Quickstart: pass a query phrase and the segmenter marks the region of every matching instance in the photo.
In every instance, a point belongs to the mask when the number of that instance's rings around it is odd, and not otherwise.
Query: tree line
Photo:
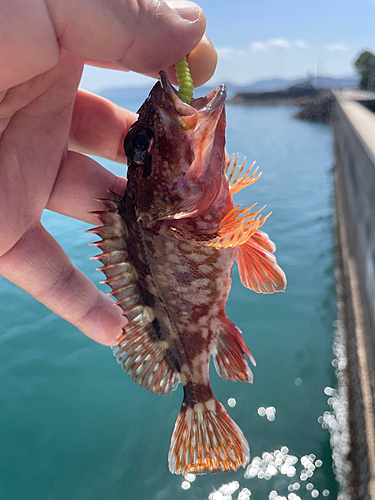
[[[364,90],[375,91],[375,54],[367,50],[362,52],[354,63],[355,68],[360,77],[359,88]]]

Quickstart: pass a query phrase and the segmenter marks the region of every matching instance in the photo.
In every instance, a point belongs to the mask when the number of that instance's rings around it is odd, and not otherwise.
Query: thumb
[[[152,74],[173,64],[196,47],[204,34],[206,23],[205,15],[200,7],[192,2],[181,0],[166,1],[158,0],[98,0],[94,2],[87,0],[75,0],[75,2],[57,2],[49,0],[49,12],[61,47],[73,54],[85,59],[111,61],[129,70],[146,74]]]

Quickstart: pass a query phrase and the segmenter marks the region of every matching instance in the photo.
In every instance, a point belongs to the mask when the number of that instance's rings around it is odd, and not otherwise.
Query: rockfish
[[[127,134],[124,145],[128,163],[128,181],[124,198],[112,193],[112,199],[102,200],[107,210],[96,212],[103,226],[90,230],[103,239],[93,244],[104,252],[95,258],[102,262],[106,280],[129,322],[114,345],[114,352],[123,369],[135,382],[156,394],[170,393],[181,382],[185,394],[173,433],[169,453],[169,469],[175,474],[225,472],[246,465],[249,460],[249,446],[241,430],[213,395],[209,380],[209,362],[212,354],[217,372],[224,380],[252,382],[252,374],[245,356],[255,365],[255,361],[239,330],[225,314],[225,307],[231,285],[231,275],[234,259],[238,263],[240,278],[244,286],[257,292],[268,293],[284,290],[286,280],[274,257],[275,246],[260,228],[264,222],[259,209],[234,207],[232,195],[258,178],[252,166],[244,173],[244,165],[237,167],[237,158],[225,159],[225,85],[218,87],[205,97],[192,100],[191,106],[182,102],[163,71],[138,113],[139,117]]]

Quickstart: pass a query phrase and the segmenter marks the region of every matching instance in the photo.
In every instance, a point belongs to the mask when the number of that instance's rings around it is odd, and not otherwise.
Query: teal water
[[[332,340],[336,311],[332,179],[331,131],[327,126],[296,121],[290,117],[295,110],[289,107],[253,107],[227,106],[227,149],[257,162],[264,173],[257,182],[236,196],[237,203],[267,205],[267,210],[273,212],[264,227],[277,245],[276,258],[288,277],[287,292],[268,296],[258,295],[241,287],[236,267],[226,313],[240,328],[257,361],[253,385],[222,381],[211,369],[213,391],[242,429],[250,444],[252,459],[250,467],[232,473],[184,478],[169,474],[167,460],[170,438],[182,398],[181,387],[171,395],[156,396],[139,387],[121,371],[109,348],[96,344],[4,279],[0,279],[0,498],[7,500],[118,500],[122,499],[231,500],[257,500],[285,498],[293,500],[321,497],[336,498],[338,492],[333,473],[328,431],[317,420],[330,409],[324,389],[337,385],[333,365]],[[94,237],[83,233],[87,225],[46,211],[42,222],[62,245],[76,265],[97,283],[103,278],[90,258],[96,251],[87,245]],[[124,175],[124,167],[99,160],[117,174]],[[122,102],[135,111],[140,103]]]

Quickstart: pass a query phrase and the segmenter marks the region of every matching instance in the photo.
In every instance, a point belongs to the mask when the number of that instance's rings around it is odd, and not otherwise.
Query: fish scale
[[[164,394],[176,389],[180,381],[183,388],[184,397],[172,436],[168,459],[170,471],[179,474],[225,472],[246,465],[250,457],[248,444],[241,430],[213,395],[209,380],[209,362],[212,354],[217,372],[225,380],[252,382],[252,375],[246,357],[255,365],[255,361],[239,330],[226,316],[225,307],[230,289],[233,261],[238,260],[241,283],[257,292],[270,293],[285,289],[286,280],[274,257],[275,246],[260,228],[268,217],[261,217],[259,209],[234,207],[232,194],[251,184],[259,177],[251,167],[244,173],[244,162],[237,174],[237,157],[225,160],[225,86],[218,87],[206,97],[192,100],[191,105],[183,103],[169,82],[165,72],[160,72],[160,79],[139,111],[139,119],[132,126],[125,139],[125,150],[128,160],[128,181],[124,198],[112,193],[112,199],[102,200],[106,210],[96,212],[102,225],[91,230],[103,240],[94,244],[104,252],[95,258],[103,263],[102,270],[115,298],[129,321],[113,346],[115,356],[126,372],[136,383],[157,394]]]

